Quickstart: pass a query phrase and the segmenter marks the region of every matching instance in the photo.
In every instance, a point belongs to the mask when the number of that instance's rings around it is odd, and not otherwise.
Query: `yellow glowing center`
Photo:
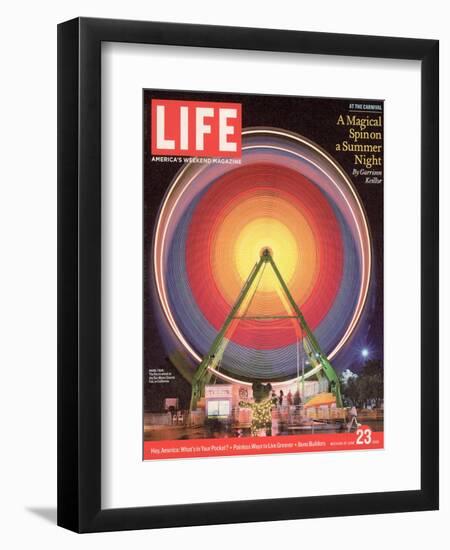
[[[245,226],[239,234],[235,242],[234,251],[235,264],[241,281],[245,281],[256,261],[260,256],[262,249],[269,248],[275,261],[287,284],[289,284],[294,274],[299,261],[299,252],[296,241],[290,230],[280,221],[274,218],[262,217],[254,220]],[[259,290],[265,292],[274,292],[279,284],[272,269],[268,269],[262,278]]]

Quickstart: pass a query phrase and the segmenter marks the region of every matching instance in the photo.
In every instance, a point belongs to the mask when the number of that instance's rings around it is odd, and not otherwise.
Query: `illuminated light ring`
[[[192,202],[192,196],[198,195],[202,191],[198,176],[206,170],[204,166],[188,165],[176,177],[168,193],[162,206],[156,229],[155,240],[155,279],[159,298],[165,315],[170,326],[177,338],[191,355],[198,362],[201,358],[186,340],[178,327],[170,309],[164,285],[164,262],[161,262],[168,253],[164,250],[165,238],[169,238],[176,223],[170,228],[170,221],[175,219],[179,213],[175,208],[183,202]],[[370,247],[370,238],[366,220],[361,204],[348,179],[336,163],[332,159],[326,158],[338,174],[347,184],[347,188],[345,192],[321,166],[308,157],[306,162],[317,171],[322,173],[334,183],[334,192],[341,195],[343,200],[348,204],[351,213],[355,221],[356,231],[359,237],[363,274],[369,273],[371,264]],[[286,147],[286,137],[309,147],[318,152],[319,157],[328,157],[317,146],[300,137],[276,130],[257,129],[244,131],[244,136],[252,137],[256,135],[269,135],[272,139],[274,135],[283,137],[282,143],[276,145],[264,144],[265,149],[273,148],[279,151],[285,151],[287,155],[305,159],[301,154]],[[359,318],[367,295],[368,283],[368,277],[363,276],[354,315],[350,320],[344,336],[334,349],[328,354],[331,359],[345,343],[355,326]],[[230,167],[216,166],[208,166],[207,175],[209,180],[225,172]],[[244,146],[244,150],[248,152],[251,148],[260,149],[262,145]],[[187,180],[182,182],[182,188],[177,190],[177,185],[185,176]],[[353,211],[350,205],[352,199],[357,208]],[[222,378],[229,380],[234,379],[221,373]],[[186,189],[190,190],[191,196],[186,199]],[[175,189],[180,192],[174,194]],[[160,223],[165,220],[165,225]]]

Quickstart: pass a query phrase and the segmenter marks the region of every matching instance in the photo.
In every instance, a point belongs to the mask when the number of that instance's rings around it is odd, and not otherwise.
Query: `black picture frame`
[[[438,445],[438,224],[438,141],[439,137],[438,88],[439,43],[435,40],[367,36],[153,22],[78,18],[58,25],[58,525],[77,532],[88,532],[261,521],[429,510],[438,509],[439,450]],[[101,505],[101,156],[101,45],[103,41],[300,53],[416,60],[421,62],[421,405],[426,404],[426,414],[421,414],[421,486],[420,490],[177,505],[112,509],[103,510]]]

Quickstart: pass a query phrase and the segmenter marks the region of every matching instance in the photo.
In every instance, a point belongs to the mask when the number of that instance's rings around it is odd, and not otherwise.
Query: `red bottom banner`
[[[144,460],[176,458],[188,458],[249,455],[333,451],[380,449],[384,448],[384,432],[374,432],[367,426],[362,426],[353,432],[283,436],[251,437],[237,437],[210,439],[150,441],[144,441]]]

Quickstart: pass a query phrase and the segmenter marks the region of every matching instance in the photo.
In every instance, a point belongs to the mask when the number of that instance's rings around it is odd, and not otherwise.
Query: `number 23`
[[[357,437],[356,440],[356,444],[359,445],[369,445],[372,441],[372,433],[371,429],[358,429],[356,432]]]

